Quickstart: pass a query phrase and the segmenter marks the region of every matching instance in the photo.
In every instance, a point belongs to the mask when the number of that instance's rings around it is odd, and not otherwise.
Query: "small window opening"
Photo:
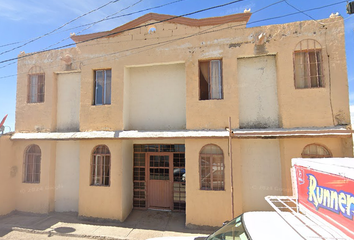
[[[148,33],[151,34],[156,32],[156,27],[153,25],[152,25],[148,27]]]
[[[107,105],[111,104],[111,71],[112,70],[109,69],[105,70],[97,70],[94,72],[95,82],[94,103],[94,105]]]
[[[321,145],[317,144],[310,144],[306,146],[305,147],[301,155],[302,155],[303,158],[328,158],[332,157],[332,155],[329,150],[325,147]]]
[[[94,150],[91,162],[91,185],[98,186],[110,186],[110,173],[111,159],[111,155],[109,150],[107,146],[103,145],[99,145]]]
[[[199,100],[219,99],[223,99],[222,75],[222,73],[221,60],[211,60],[209,61],[203,61],[199,62]]]
[[[212,144],[204,146],[200,152],[199,160],[200,164],[200,190],[224,190],[224,159],[223,152],[220,147]]]
[[[44,102],[45,88],[45,74],[42,68],[41,68],[37,66],[33,66],[28,73],[28,80],[27,99],[27,103],[40,103]]]
[[[299,89],[304,88],[316,88],[324,86],[323,63],[322,58],[322,52],[321,45],[317,41],[309,39],[305,39],[298,43],[295,49],[294,54],[294,68],[295,88]]]

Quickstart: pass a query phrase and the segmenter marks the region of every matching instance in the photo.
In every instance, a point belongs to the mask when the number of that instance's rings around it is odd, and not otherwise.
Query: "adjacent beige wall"
[[[58,88],[57,101],[57,131],[62,132],[72,132],[79,131],[80,121],[80,86],[80,82],[81,72],[66,72],[68,73],[62,72],[57,74],[57,84]]]
[[[328,138],[295,138],[273,139],[233,139],[232,142],[234,197],[234,209],[235,217],[246,211],[258,211],[271,210],[269,204],[265,201],[264,197],[270,195],[280,195],[291,196],[292,192],[291,177],[290,173],[291,165],[291,159],[297,157],[301,157],[302,150],[306,145],[315,143],[323,145],[332,153],[334,157],[350,157],[352,156],[348,149],[343,149],[342,141],[346,139],[336,138]],[[228,139],[185,139],[186,153],[186,202],[186,225],[206,225],[219,226],[226,220],[231,219],[231,202],[230,161],[228,155]],[[205,144],[215,144],[222,148],[224,153],[225,175],[225,191],[210,191],[200,190],[200,181],[199,152]]]
[[[125,95],[132,91],[125,80],[132,78],[126,68],[134,66],[138,69],[143,69],[148,65],[163,68],[163,64],[185,62],[186,106],[186,129],[224,129],[228,124],[228,116],[233,117],[232,128],[239,128],[239,101],[238,86],[241,80],[238,75],[238,59],[266,55],[276,55],[276,65],[279,123],[283,128],[306,127],[319,127],[350,123],[347,78],[347,72],[345,63],[344,30],[342,17],[320,20],[328,25],[324,28],[312,21],[308,21],[249,28],[243,26],[226,28],[233,25],[232,23],[223,26],[224,30],[219,31],[217,26],[212,33],[192,37],[188,36],[196,32],[206,30],[211,27],[202,27],[198,28],[164,22],[156,26],[156,32],[148,35],[146,27],[122,33],[112,37],[94,40],[79,45],[79,53],[76,48],[37,54],[19,62],[18,73],[17,108],[16,131],[35,131],[36,127],[41,131],[56,129],[56,90],[56,81],[52,71],[59,71],[64,65],[58,59],[67,51],[72,53],[76,64],[81,64],[80,113],[80,131],[101,130],[122,130],[129,125],[129,97]],[[297,43],[305,39],[314,39],[321,43],[324,75],[324,88],[294,89],[293,52]],[[198,60],[222,59],[223,100],[199,100]],[[46,103],[36,104],[27,104],[27,72],[34,63],[46,70]],[[112,94],[111,105],[93,106],[94,86],[94,74],[95,69],[112,69]],[[266,42],[260,47],[255,45],[256,38],[262,32],[266,34]],[[156,45],[161,39],[168,40],[186,36],[187,38],[160,46]],[[154,48],[144,48],[144,45],[155,45]]]
[[[192,224],[193,225],[203,225],[218,226],[227,219],[231,219],[231,206],[230,183],[230,163],[228,160],[228,143],[227,139],[185,139],[186,159],[186,225]],[[203,146],[209,144],[214,144],[218,146],[223,150],[225,170],[225,190],[221,191],[200,190],[200,180],[199,153]],[[242,206],[237,206],[238,210],[237,212],[241,212]],[[239,189],[238,185],[235,189]],[[237,164],[234,168],[237,169]]]
[[[238,78],[239,84],[238,88],[239,102],[239,120],[240,128],[268,128],[266,127],[276,128],[280,127],[278,117],[279,119],[277,86],[276,65],[276,56],[260,56],[258,57],[242,58],[237,60],[238,72]]]
[[[112,219],[124,221],[131,212],[133,195],[133,144],[174,143],[185,143],[186,149],[186,203],[186,225],[207,225],[218,226],[224,221],[231,218],[230,162],[228,154],[228,138],[181,139],[159,140],[82,140],[78,142],[34,141],[25,141],[21,140],[11,141],[3,135],[0,139],[0,161],[8,160],[0,170],[4,172],[0,176],[11,185],[0,185],[0,189],[9,194],[0,196],[3,203],[8,204],[0,206],[0,214],[6,214],[13,210],[40,213],[47,213],[51,211],[68,211],[78,197],[78,210],[80,216]],[[235,216],[250,210],[270,210],[264,199],[265,195],[292,195],[290,174],[291,159],[295,157],[301,157],[301,152],[306,145],[314,143],[323,145],[331,152],[334,157],[351,157],[351,152],[344,146],[347,138],[327,138],[242,139],[232,139],[234,190],[234,206]],[[200,190],[199,175],[199,152],[206,144],[216,144],[223,150],[225,169],[225,191],[210,191]],[[90,186],[90,164],[93,148],[103,143],[109,147],[111,154],[111,183],[109,187]],[[37,184],[23,183],[23,163],[25,149],[32,144],[36,144],[42,149],[41,168],[41,182]],[[75,165],[74,155],[79,156],[80,166]],[[79,179],[79,189],[77,193],[74,184]],[[63,172],[65,170],[70,176],[70,187],[68,177]],[[2,151],[4,147],[14,151]],[[71,202],[66,201],[68,196]]]
[[[56,131],[57,109],[57,76],[54,72],[65,70],[65,63],[59,59],[67,54],[73,55],[73,60],[72,69],[79,69],[79,62],[77,62],[77,48],[67,48],[69,49],[55,50],[19,59],[17,67],[17,77],[16,112],[16,117],[15,128],[17,132],[35,132]],[[45,71],[45,95],[43,103],[27,103],[28,73],[33,66],[39,66]],[[20,57],[24,56],[26,54],[20,54]]]
[[[122,163],[121,188],[122,204],[121,221],[124,221],[129,215],[133,207],[133,145],[132,141],[127,140],[122,142]]]
[[[57,102],[56,91],[57,93],[56,78],[52,72],[63,70],[65,64],[59,60],[67,51],[73,55],[76,70],[81,65],[80,112],[80,131],[101,130],[123,130],[132,119],[125,115],[130,113],[126,108],[132,104],[125,94],[132,92],[124,79],[131,79],[126,67],[133,66],[143,70],[148,64],[163,68],[163,64],[181,62],[185,62],[186,96],[186,129],[224,129],[228,124],[228,116],[234,119],[232,128],[239,128],[239,106],[238,85],[240,81],[238,74],[238,59],[245,57],[253,57],[268,54],[276,55],[277,90],[279,107],[279,122],[283,128],[306,127],[319,127],[350,123],[347,76],[344,42],[344,27],[342,17],[337,18],[320,20],[328,27],[324,28],[312,21],[295,22],[286,24],[247,28],[243,26],[226,28],[233,23],[214,28],[212,33],[188,37],[196,31],[206,30],[211,27],[193,27],[165,22],[156,25],[156,33],[147,34],[147,28],[135,29],[112,37],[99,39],[80,44],[77,48],[46,52],[19,60],[18,69],[16,120],[16,131],[52,131],[56,129]],[[294,89],[293,52],[297,44],[303,39],[314,39],[321,43],[324,75],[324,88]],[[222,59],[223,100],[199,100],[198,60]],[[27,72],[35,64],[43,68],[46,75],[46,94],[44,103],[27,104]],[[94,74],[95,69],[112,69],[112,97],[110,105],[93,106],[94,86]],[[260,33],[266,33],[266,42],[260,46],[255,46],[255,41]],[[159,46],[158,42],[181,37],[187,38]],[[144,45],[155,45],[154,48],[144,48]],[[178,105],[179,101],[173,101]]]
[[[131,67],[125,72],[130,71],[124,81],[124,85],[129,85],[129,92],[124,92],[125,100],[129,103],[126,107],[128,108],[128,118],[124,124],[126,130],[173,130],[186,128],[186,88],[185,69],[184,64],[174,64],[138,67]]]
[[[123,182],[124,169],[122,167],[122,141],[118,140],[113,141],[111,140],[80,140],[80,173],[79,196],[79,216],[88,217],[114,219],[122,221],[127,217],[123,215],[123,203],[125,199],[122,192],[122,186],[125,184],[131,185],[131,179],[128,183]],[[96,146],[103,144],[109,148],[111,155],[111,167],[110,186],[90,186],[91,174],[91,168],[90,164],[92,160],[92,152]],[[124,207],[128,207],[126,203]]]
[[[37,141],[31,140],[25,141],[15,141],[13,145],[16,161],[15,159],[14,165],[19,170],[15,180],[15,195],[14,201],[16,205],[16,210],[37,213],[47,213],[54,210],[54,203],[55,189],[62,187],[55,185],[55,173],[56,145],[55,141]],[[26,149],[32,144],[35,144],[39,146],[41,150],[41,168],[40,183],[23,183],[23,175],[24,171],[23,164]]]
[[[272,210],[272,207],[265,201],[264,197],[269,195],[276,196],[282,195],[282,187],[281,164],[279,140],[275,139],[274,140],[260,139],[255,140],[244,140],[240,141],[241,146],[242,172],[243,211],[257,211]]]
[[[80,145],[78,141],[58,141],[56,144],[56,157],[55,180],[55,211],[60,212],[65,212],[69,211],[78,212],[79,195],[80,163]]]
[[[1,135],[0,138],[0,193],[1,191],[0,198],[0,216],[8,214],[16,208],[14,199],[15,193],[15,179],[17,175],[22,175],[19,173],[19,169],[14,162],[15,162],[14,153],[13,143],[10,139],[10,135]]]

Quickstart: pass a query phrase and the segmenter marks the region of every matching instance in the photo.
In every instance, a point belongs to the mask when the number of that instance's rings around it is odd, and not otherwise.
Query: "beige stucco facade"
[[[0,169],[0,175],[1,181],[0,190],[2,194],[0,196],[0,202],[2,203],[0,209],[0,215],[4,215],[8,214],[15,209],[15,204],[13,200],[15,195],[15,184],[14,180],[18,172],[18,168],[15,166],[13,166],[14,159],[13,150],[13,144],[10,140],[10,135],[5,135],[0,137],[0,163],[2,167]]]
[[[31,56],[22,55],[18,62],[17,100],[16,111],[16,132],[11,136],[1,136],[0,143],[1,182],[0,191],[8,193],[1,196],[0,214],[6,214],[14,210],[39,213],[75,211],[82,217],[111,219],[123,221],[138,204],[137,196],[145,201],[139,208],[148,209],[150,196],[153,191],[152,170],[148,163],[153,157],[168,156],[172,165],[178,157],[184,161],[185,183],[177,185],[181,190],[176,193],[176,184],[172,185],[173,204],[183,202],[179,210],[186,212],[186,225],[206,225],[217,226],[232,217],[232,207],[236,215],[246,211],[270,209],[263,198],[268,195],[292,195],[290,171],[291,158],[301,157],[306,146],[313,144],[325,147],[332,157],[352,157],[352,135],[350,129],[349,102],[344,42],[344,27],[342,17],[321,20],[327,27],[323,27],[312,21],[307,21],[250,28],[245,25],[251,15],[246,13],[236,15],[200,20],[184,18],[154,23],[169,18],[165,15],[149,14],[111,31],[72,37],[77,47],[35,54]],[[317,41],[321,47],[321,65],[323,73],[323,87],[295,89],[293,57],[297,43],[308,39]],[[201,187],[201,149],[210,144],[222,150],[223,168],[223,188],[218,190],[206,190]],[[222,99],[200,100],[200,61],[221,60]],[[41,148],[40,183],[28,183],[24,181],[24,165],[26,150],[33,143]],[[28,87],[28,73],[34,65],[45,73],[45,96],[43,102],[27,103]],[[97,146],[106,146],[110,151],[109,184],[104,186],[93,185],[94,166],[98,162],[95,150]],[[97,85],[95,78],[96,71],[107,71],[111,74],[109,88],[110,98],[108,104],[96,104]],[[137,163],[138,155],[146,160],[145,180],[138,180],[137,174],[142,168]],[[160,152],[139,152],[136,146],[158,146]],[[176,146],[175,153],[161,150],[164,145]],[[148,24],[153,24],[157,31],[150,33]],[[231,133],[225,130],[231,117]],[[71,58],[70,65],[61,60],[65,57]],[[146,195],[140,196],[142,185]],[[176,171],[175,165],[168,170]],[[234,194],[232,203],[231,186]],[[232,167],[229,157],[232,153]],[[232,140],[230,149],[229,134]],[[174,205],[169,210],[176,210]]]

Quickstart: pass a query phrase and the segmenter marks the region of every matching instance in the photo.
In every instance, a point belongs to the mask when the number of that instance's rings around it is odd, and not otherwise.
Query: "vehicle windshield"
[[[242,215],[240,215],[215,232],[209,236],[206,240],[248,240],[250,239],[247,235],[243,226],[242,219]]]

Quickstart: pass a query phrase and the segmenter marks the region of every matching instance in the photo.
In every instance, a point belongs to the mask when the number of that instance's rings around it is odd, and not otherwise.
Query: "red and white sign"
[[[0,129],[2,127],[8,115],[7,113],[0,123]]]
[[[298,193],[299,204],[306,208],[339,229],[344,233],[353,239],[354,239],[354,180],[340,176],[332,174],[319,172],[302,166],[295,165]]]

